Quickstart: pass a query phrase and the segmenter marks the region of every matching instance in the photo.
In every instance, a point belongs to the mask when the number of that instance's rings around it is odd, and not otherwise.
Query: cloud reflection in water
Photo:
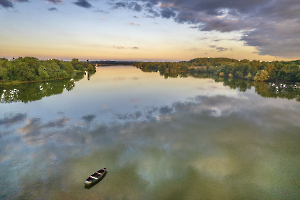
[[[198,96],[189,102],[175,102],[170,106],[154,107],[132,114],[118,116],[123,123],[98,124],[93,119],[97,118],[94,114],[82,116],[83,123],[94,123],[93,129],[87,132],[84,126],[78,126],[68,123],[71,117],[66,117],[44,122],[40,119],[33,119],[27,118],[27,124],[17,129],[22,139],[27,143],[17,142],[19,149],[18,154],[26,156],[22,151],[31,152],[27,166],[17,165],[17,169],[21,174],[21,184],[25,184],[20,197],[44,193],[54,198],[59,198],[52,191],[57,191],[65,185],[59,183],[67,178],[64,174],[69,166],[68,172],[70,179],[67,184],[68,190],[59,192],[62,195],[72,196],[71,191],[80,197],[85,195],[83,191],[76,191],[77,183],[82,181],[85,177],[78,175],[77,170],[84,174],[88,171],[93,171],[93,165],[97,163],[108,166],[113,171],[101,186],[103,190],[102,196],[120,200],[125,196],[131,199],[142,198],[151,194],[154,199],[162,199],[172,197],[179,199],[201,195],[211,198],[244,198],[254,191],[253,197],[272,197],[284,195],[283,191],[297,191],[293,182],[295,176],[300,176],[296,169],[298,165],[287,164],[295,161],[291,154],[292,149],[299,149],[298,144],[300,137],[292,131],[299,128],[299,111],[290,111],[281,122],[277,115],[288,112],[283,108],[275,108],[266,105],[257,107],[247,100],[222,96],[209,97],[203,96]],[[31,169],[36,169],[36,177],[27,182],[26,173],[32,174]],[[14,121],[4,117],[1,125],[6,126]],[[274,187],[280,188],[272,196],[267,192]],[[10,157],[9,162],[14,163],[18,157]],[[40,151],[32,151],[27,149],[39,147]],[[296,197],[298,193],[290,193],[289,197]],[[47,168],[55,163],[55,169]],[[267,124],[267,129],[262,129],[263,124]],[[160,119],[147,121],[150,116],[154,119]],[[272,113],[267,118],[264,113]],[[101,157],[101,162],[97,159],[97,155]],[[91,162],[92,166],[85,164]],[[6,165],[4,160],[1,165]],[[300,108],[298,104],[293,106]],[[288,145],[282,139],[288,141]],[[282,135],[284,129],[286,134]]]

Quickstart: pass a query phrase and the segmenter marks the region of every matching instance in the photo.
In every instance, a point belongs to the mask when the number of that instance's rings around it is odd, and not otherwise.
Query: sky
[[[41,59],[55,58],[65,60],[76,58],[80,60],[121,60],[144,61],[169,61],[188,60],[199,57],[227,57],[237,59],[262,60],[266,61],[281,60],[291,60],[300,59],[300,0],[128,0],[41,0],[37,1],[29,0],[0,0],[0,56],[10,59],[18,57],[32,56]]]

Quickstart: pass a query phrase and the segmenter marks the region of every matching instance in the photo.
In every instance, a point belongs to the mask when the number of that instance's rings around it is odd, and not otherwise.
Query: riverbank
[[[269,62],[259,61],[255,60],[251,61],[245,59],[243,60],[238,60],[227,58],[198,58],[185,62],[139,62],[132,65],[140,69],[145,72],[155,72],[159,71],[161,74],[180,73],[209,73],[222,77],[235,78],[258,81],[259,82],[273,82],[275,81],[289,83],[300,83],[300,60],[290,61],[275,61]]]

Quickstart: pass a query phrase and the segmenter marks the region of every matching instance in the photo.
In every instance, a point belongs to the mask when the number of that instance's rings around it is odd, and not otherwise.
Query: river
[[[73,80],[66,80],[8,86],[0,86],[1,101],[0,106],[0,199],[147,199],[151,200],[164,199],[180,200],[189,199],[300,199],[300,111],[299,90],[282,84],[245,82],[241,80],[228,80],[206,76],[168,76],[153,72],[144,72],[132,66],[112,66],[110,67],[98,67],[96,73],[90,76],[86,75]],[[106,166],[108,172],[104,178],[91,188],[84,188],[84,181],[89,175]]]

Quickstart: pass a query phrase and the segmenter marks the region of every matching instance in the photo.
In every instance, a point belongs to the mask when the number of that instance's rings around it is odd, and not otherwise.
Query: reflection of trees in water
[[[216,76],[217,77],[214,77],[216,82],[223,82],[223,86],[228,86],[233,89],[238,89],[239,91],[244,92],[249,89],[253,86],[255,87],[255,92],[261,96],[264,97],[275,98],[280,97],[278,98],[289,99],[295,99],[300,102],[300,85],[296,86],[293,84],[272,83],[268,82],[263,82],[249,81],[242,79],[233,79],[220,77]]]
[[[243,79],[237,79],[222,77],[215,76],[214,78],[216,82],[222,82],[224,86],[228,86],[233,89],[237,89],[242,92],[244,92],[248,89],[251,89],[251,86],[254,86],[254,82],[252,81],[247,81]]]
[[[266,97],[277,98],[277,97],[285,99],[295,99],[298,101],[300,101],[300,87],[292,84],[272,83],[265,83],[255,82],[254,84],[256,92],[260,95],[264,97]]]
[[[23,84],[11,85],[6,85],[0,86],[0,102],[3,103],[8,103],[17,102],[21,101],[26,103],[29,102],[39,100],[46,96],[50,96],[62,93],[64,89],[68,91],[71,91],[75,86],[75,82],[78,81],[84,77],[84,73],[77,73],[75,77],[72,79],[55,80],[51,81],[43,82],[35,82]]]
[[[90,80],[90,77],[95,74],[96,70],[88,70],[90,71],[85,71],[85,73],[83,74],[87,75],[87,79]]]
[[[295,99],[300,102],[300,85],[278,83],[264,82],[249,81],[244,79],[240,79],[224,77],[217,76],[211,73],[189,73],[183,72],[174,73],[163,71],[159,71],[160,75],[166,78],[178,78],[192,76],[190,77],[198,78],[207,79],[205,78],[213,79],[217,82],[222,82],[224,86],[228,86],[232,89],[237,89],[242,92],[244,92],[254,86],[256,93],[263,97],[275,98],[280,97],[278,98],[291,99]],[[142,69],[143,72],[158,72],[154,70],[154,71]]]
[[[295,99],[300,102],[300,85],[297,86],[293,84],[285,84],[279,83],[263,82],[249,81],[242,79],[229,79],[225,78],[217,77],[215,82],[223,82],[223,86],[228,86],[233,89],[239,89],[239,91],[244,92],[248,89],[251,89],[251,85],[255,87],[255,92],[261,96],[264,97],[275,98],[280,97],[278,98],[289,99]]]

